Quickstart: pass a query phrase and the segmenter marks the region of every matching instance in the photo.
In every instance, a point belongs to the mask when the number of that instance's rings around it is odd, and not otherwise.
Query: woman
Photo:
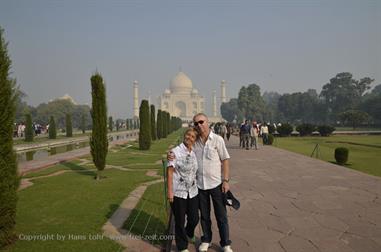
[[[226,125],[227,131],[226,135],[227,137],[228,142],[229,141],[232,129],[229,123]]]
[[[183,143],[171,150],[173,153],[175,158],[171,161],[168,162],[167,175],[168,199],[171,204],[172,209],[175,219],[175,235],[176,245],[179,251],[188,252],[188,238],[194,238],[194,230],[199,221],[198,208],[198,190],[196,180],[196,174],[198,169],[196,156],[192,149],[197,137],[197,130],[190,128],[185,131]],[[187,225],[185,228],[185,216],[187,216]]]
[[[258,150],[258,140],[259,130],[256,122],[254,121],[250,131],[251,141],[251,147],[252,149],[254,144],[255,149]]]

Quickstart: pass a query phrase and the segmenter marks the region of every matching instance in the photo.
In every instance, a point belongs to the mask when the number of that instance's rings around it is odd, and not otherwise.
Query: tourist
[[[255,149],[258,150],[258,140],[259,130],[257,125],[255,121],[254,121],[250,131],[251,142],[250,145],[252,149],[254,144]]]
[[[228,141],[229,141],[231,134],[232,128],[229,123],[227,123],[226,128],[227,129],[226,132],[226,137]]]
[[[179,251],[188,252],[188,237],[190,238],[194,237],[194,232],[199,220],[198,210],[199,206],[198,191],[196,177],[198,167],[197,164],[197,159],[193,150],[193,146],[197,138],[197,130],[190,128],[185,131],[183,142],[172,150],[175,156],[173,160],[168,162],[167,177],[168,178],[167,189],[168,199],[171,204],[172,209],[175,219],[175,235],[176,245]],[[185,216],[187,217],[186,226],[185,225]]]
[[[244,139],[243,130],[242,130],[244,125],[245,125],[244,121],[240,126],[239,131],[239,147],[245,148],[244,147]]]
[[[241,126],[240,131],[240,132],[242,135],[242,148],[246,148],[246,150],[249,150],[249,146],[250,132],[250,126],[248,120],[245,120],[245,123]]]
[[[269,133],[268,126],[264,123],[261,128],[261,131],[260,131],[263,141],[263,145],[268,144],[268,135]]]
[[[225,136],[227,132],[227,128],[225,124],[226,123],[222,123],[220,127],[220,134],[223,139],[225,139]]]
[[[226,207],[223,200],[223,193],[229,192],[229,154],[226,148],[224,140],[219,136],[210,130],[207,116],[202,113],[198,113],[193,118],[194,125],[198,132],[199,136],[195,144],[194,149],[198,163],[197,180],[197,184],[199,191],[199,206],[201,214],[201,225],[203,232],[201,239],[202,244],[198,247],[200,252],[207,251],[211,244],[212,239],[211,218],[211,198],[213,203],[214,211],[220,236],[220,244],[224,252],[232,252],[231,245],[231,241],[229,238],[229,228]],[[167,154],[169,160],[175,157],[171,152]]]

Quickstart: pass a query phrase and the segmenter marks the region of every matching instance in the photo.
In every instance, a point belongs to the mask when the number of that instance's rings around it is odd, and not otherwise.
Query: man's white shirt
[[[225,143],[222,137],[210,131],[210,133],[207,140],[204,145],[200,137],[196,142],[194,146],[194,152],[196,155],[198,163],[197,180],[197,185],[199,189],[206,190],[211,189],[216,187],[222,183],[221,161],[231,158],[226,148]]]

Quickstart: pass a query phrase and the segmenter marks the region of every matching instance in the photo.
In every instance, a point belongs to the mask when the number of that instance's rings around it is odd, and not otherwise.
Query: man
[[[246,147],[246,150],[249,150],[249,146],[250,132],[251,127],[250,126],[248,120],[245,120],[245,123],[241,126],[240,131],[242,135],[243,139],[242,149]]]
[[[257,151],[258,149],[258,140],[259,130],[257,125],[255,121],[254,121],[250,131],[251,143],[251,148],[253,148],[253,145]]]
[[[264,123],[262,127],[261,128],[260,134],[262,135],[263,141],[263,145],[268,144],[268,137],[269,131],[268,126]]]
[[[202,242],[199,248],[200,252],[207,251],[212,241],[211,218],[210,214],[211,208],[210,199],[212,199],[215,215],[220,236],[220,244],[224,252],[232,252],[231,246],[231,242],[229,238],[229,228],[226,207],[223,201],[223,193],[229,192],[229,155],[222,137],[214,133],[210,130],[207,115],[200,113],[193,116],[193,122],[196,129],[199,133],[199,137],[194,146],[194,151],[196,155],[198,164],[197,179],[197,183],[199,191],[199,204],[201,215],[201,224],[203,232],[201,239]],[[169,154],[167,158],[172,159],[173,154]]]

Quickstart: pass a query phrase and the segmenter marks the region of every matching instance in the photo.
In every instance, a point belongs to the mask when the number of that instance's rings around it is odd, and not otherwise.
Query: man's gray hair
[[[198,114],[194,115],[193,120],[194,121],[196,117],[200,116],[204,116],[208,121],[208,118],[206,114],[202,113],[196,113]]]

